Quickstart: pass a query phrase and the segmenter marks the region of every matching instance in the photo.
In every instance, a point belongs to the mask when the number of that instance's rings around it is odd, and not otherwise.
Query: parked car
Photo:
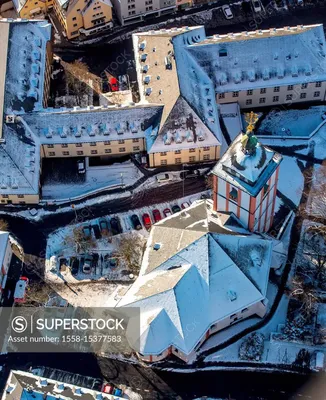
[[[173,207],[172,205],[172,211],[173,213],[177,213],[177,212],[181,211],[181,209],[178,205],[174,205]]]
[[[89,226],[85,226],[82,228],[84,236],[86,239],[91,237],[91,227]]]
[[[146,229],[149,230],[151,227],[151,221],[150,217],[148,213],[144,213],[142,217],[143,223]]]
[[[99,219],[99,223],[100,229],[102,234],[108,234],[109,232],[109,227],[108,222],[105,218],[101,218]]]
[[[231,19],[233,18],[233,14],[230,7],[227,5],[223,5],[222,8],[222,10],[226,19]]]
[[[112,394],[114,390],[114,386],[109,384],[104,384],[102,388],[102,392],[108,394]]]
[[[154,209],[153,212],[152,212],[155,223],[160,221],[162,218],[159,210],[158,209]]]
[[[121,389],[117,388],[115,388],[113,392],[113,396],[123,397],[122,396],[123,393]]]
[[[114,217],[110,219],[110,225],[111,227],[112,235],[116,235],[122,233],[122,230],[119,218],[118,217]]]
[[[182,179],[195,178],[201,175],[199,170],[184,170],[180,172],[180,178]]]
[[[188,208],[190,206],[188,202],[184,202],[181,204],[181,208],[184,209]]]
[[[85,174],[86,170],[85,165],[85,160],[78,160],[77,163],[78,173],[81,174]]]
[[[167,182],[172,180],[172,175],[168,174],[169,173],[166,173],[162,174],[158,174],[156,177],[158,183],[160,183]]]
[[[90,255],[86,255],[85,258],[83,266],[83,273],[88,274],[90,274],[92,270],[92,265],[93,257]]]
[[[29,279],[27,277],[21,276],[19,280],[16,285],[14,295],[14,302],[17,303],[24,303],[26,300],[26,291],[29,283]]]
[[[101,237],[101,232],[99,226],[96,224],[92,225],[92,226],[94,233],[96,239],[100,239]]]
[[[165,217],[167,217],[171,215],[172,215],[172,213],[170,209],[168,208],[167,208],[163,210],[163,213]]]
[[[252,0],[252,4],[254,12],[259,13],[263,10],[262,9],[260,0]]]
[[[131,217],[131,221],[134,228],[134,229],[138,230],[142,229],[142,226],[140,221],[137,215],[135,214],[134,213]]]
[[[118,82],[116,78],[112,77],[110,80],[110,84],[111,90],[112,92],[119,91],[119,86]]]

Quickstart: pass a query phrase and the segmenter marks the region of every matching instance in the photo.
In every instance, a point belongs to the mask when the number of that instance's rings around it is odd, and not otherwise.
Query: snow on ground
[[[85,175],[85,182],[79,182],[73,183],[71,182],[67,184],[55,182],[45,182],[42,188],[42,195],[43,199],[67,200],[72,199],[81,195],[88,194],[99,189],[106,189],[112,187],[112,186],[117,187],[129,186],[133,184],[143,176],[143,174],[130,160],[122,163],[117,163],[107,166],[87,167]]]
[[[323,116],[326,110],[326,106],[318,106],[316,107],[311,107],[305,110],[283,110],[285,111],[277,110],[278,111],[273,110],[265,117],[256,133],[257,135],[266,134],[279,136],[298,136],[307,137],[324,121]]]
[[[296,158],[287,156],[283,156],[283,159],[281,163],[279,176],[278,187],[280,192],[291,200],[298,206],[300,202],[302,192],[304,183],[304,179],[300,169],[296,161]]]

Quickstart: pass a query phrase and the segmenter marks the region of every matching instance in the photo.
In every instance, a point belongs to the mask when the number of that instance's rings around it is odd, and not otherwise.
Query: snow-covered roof
[[[242,150],[242,146],[241,142],[242,134],[240,134],[234,141],[224,155],[217,163],[212,172],[226,181],[248,193],[253,196],[256,196],[267,182],[270,177],[278,166],[282,160],[282,156],[269,148],[259,143],[257,144],[255,154],[245,154]]]
[[[171,345],[189,355],[211,325],[264,299],[266,294],[272,249],[272,242],[257,235],[253,235],[244,229],[236,217],[232,215],[233,221],[229,222],[230,214],[219,214],[212,212],[212,201],[203,200],[153,226],[147,245],[139,277],[119,303],[119,307],[123,306],[140,307],[141,313],[141,330],[138,350],[142,355],[159,354]],[[230,224],[234,227],[233,231],[226,225]],[[136,343],[138,338],[134,338],[133,342]],[[186,329],[191,325],[193,329]],[[246,234],[237,233],[242,231]]]
[[[315,25],[277,28],[224,35],[216,35],[189,46],[187,49],[198,64],[212,79],[216,92],[225,92],[252,89],[256,87],[268,87],[326,80],[326,59],[325,38],[322,24]]]
[[[221,117],[232,142],[236,138],[243,129],[243,127],[241,115],[240,108],[238,103],[229,103],[225,104],[219,104],[220,113]]]
[[[164,29],[156,31],[143,32],[133,35],[133,42],[137,74],[142,103],[164,104],[160,129],[163,129],[166,122],[175,118],[177,110],[188,112],[188,107],[184,111],[180,106],[187,103],[201,121],[213,134],[221,142],[221,136],[214,88],[210,79],[204,71],[200,71],[197,64],[185,50],[186,47],[205,38],[205,32],[203,27]],[[186,101],[180,101],[180,96]],[[187,114],[181,116],[187,117]]]
[[[9,240],[9,234],[8,232],[0,231],[0,264],[2,267],[5,255]]]
[[[119,396],[107,394],[95,389],[96,388],[100,389],[94,379],[89,377],[83,377],[77,374],[70,374],[66,372],[58,370],[52,370],[43,369],[52,378],[39,376],[35,374],[28,372],[16,370],[11,370],[5,389],[3,392],[2,400],[42,400],[46,398],[50,400],[54,400],[58,398],[65,399],[80,400],[110,400],[123,398]],[[53,379],[56,376],[60,376],[60,381]],[[79,386],[80,383],[86,386]]]
[[[220,142],[202,121],[189,105],[184,98],[180,96],[174,106],[160,131],[157,136],[153,138],[154,142],[152,146],[147,146],[149,153],[161,152],[168,151],[193,148],[198,145],[202,147],[209,146],[219,146]]]
[[[162,106],[147,106],[103,107],[96,108],[59,110],[48,109],[36,114],[25,114],[23,117],[29,127],[38,137],[42,144],[51,143],[72,143],[104,141],[137,138],[143,138],[148,135],[151,135],[153,129],[157,129],[160,119]]]
[[[51,38],[51,25],[46,21],[38,21],[20,20],[22,21],[4,22],[0,21],[0,24],[5,23],[10,24],[9,31],[8,53],[4,105],[4,110],[5,114],[9,114],[15,111],[19,112],[23,111],[28,112],[42,109],[45,71],[46,61],[46,44]]]

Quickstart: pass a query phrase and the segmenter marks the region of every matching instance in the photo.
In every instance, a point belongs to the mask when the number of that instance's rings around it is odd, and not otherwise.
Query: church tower
[[[273,221],[280,164],[282,160],[282,156],[271,149],[259,143],[255,135],[253,134],[254,126],[258,118],[252,111],[248,116],[247,121],[248,124],[246,133],[240,133],[235,139],[226,152],[213,169],[213,189],[214,211],[233,212],[250,231],[261,232],[267,232],[272,225]]]

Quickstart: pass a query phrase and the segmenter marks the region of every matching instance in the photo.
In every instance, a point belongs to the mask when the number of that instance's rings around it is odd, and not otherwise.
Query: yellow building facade
[[[53,4],[53,0],[26,0],[26,2],[24,3],[20,3],[18,8],[17,10],[19,17],[26,19],[33,18],[34,18],[41,14],[46,15],[51,8],[52,10]]]
[[[56,14],[65,31],[66,35],[68,39],[73,39],[77,37],[82,33],[88,35],[109,28],[113,26],[112,19],[112,5],[110,0],[74,0],[70,1],[54,0],[53,8]]]

